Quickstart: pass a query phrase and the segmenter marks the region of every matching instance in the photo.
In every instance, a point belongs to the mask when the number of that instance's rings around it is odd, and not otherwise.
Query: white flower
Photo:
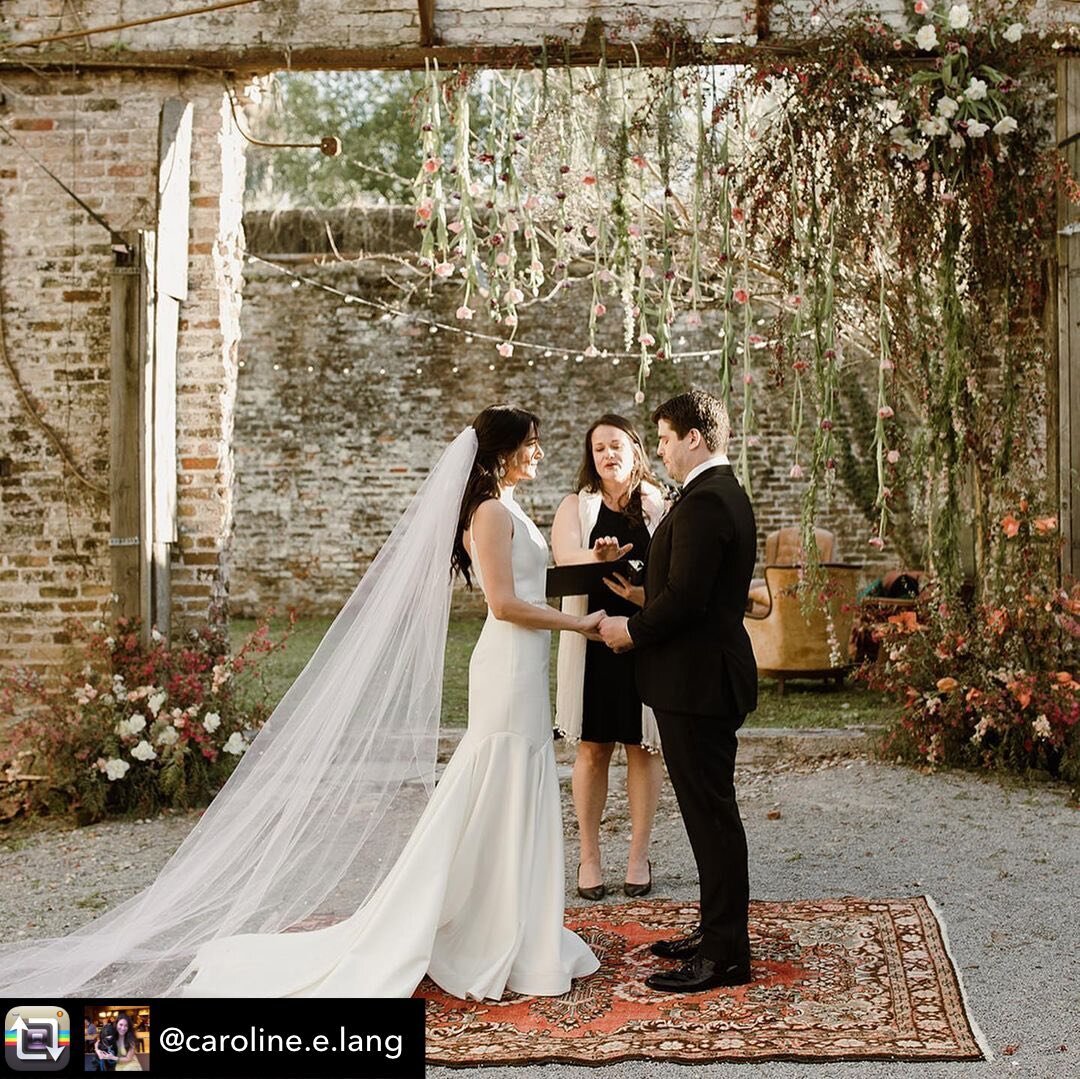
[[[156,717],[167,696],[166,691],[161,691],[150,696],[147,701],[147,705],[151,713]]]
[[[970,138],[980,138],[984,136],[989,129],[989,125],[976,120],[969,120],[967,123],[967,133]]]
[[[1033,731],[1038,738],[1045,739],[1049,739],[1052,733],[1050,724],[1046,715],[1040,714],[1033,723]]]
[[[987,95],[987,86],[986,82],[977,78],[972,76],[964,96],[970,101],[977,101],[985,99]]]
[[[140,713],[133,713],[127,722],[131,733],[137,733],[146,727],[146,718]]]
[[[163,636],[157,628],[153,627],[151,631],[151,638],[155,643],[159,643],[164,640]]]
[[[888,124],[892,126],[901,124],[903,119],[903,112],[897,100],[893,99],[888,99],[880,103],[885,115],[885,119]]]
[[[922,26],[916,35],[915,40],[918,47],[924,51],[931,51],[939,44],[935,25],[929,23]]]
[[[1016,131],[1018,126],[1017,121],[1012,117],[1007,115],[997,122],[993,127],[993,131],[996,135],[1001,136],[1007,135]]]
[[[903,149],[905,156],[910,160],[915,161],[920,159],[925,155],[928,145],[924,142],[909,142]]]
[[[1024,23],[1016,22],[1009,25],[1002,35],[1005,40],[1011,43],[1017,43],[1021,38],[1024,31]]]
[[[107,648],[111,651],[115,648],[115,639],[110,636],[105,638],[104,642]]]
[[[943,117],[933,117],[924,119],[920,123],[920,129],[923,134],[929,137],[939,136],[945,134],[949,131],[947,120]]]
[[[944,95],[938,100],[936,108],[939,115],[948,119],[954,117],[959,108],[959,103],[948,95]]]
[[[949,143],[950,147],[957,149],[961,149],[965,145],[965,141],[962,135],[955,131],[950,134]]]
[[[221,721],[219,714],[212,712],[204,716],[202,723],[205,730],[210,733],[217,729]]]
[[[118,758],[112,758],[107,761],[105,765],[105,772],[109,780],[114,781],[123,778],[126,773],[130,768],[130,764],[126,761]]]
[[[240,755],[244,753],[247,747],[242,735],[240,732],[234,732],[222,747],[225,752],[235,755]]]
[[[156,758],[157,754],[150,742],[144,739],[139,742],[131,751],[132,757],[138,760],[147,761]]]
[[[158,745],[172,746],[179,738],[179,734],[175,727],[171,725],[166,725],[158,735],[157,739]]]
[[[951,7],[948,18],[950,28],[955,29],[961,29],[965,28],[969,25],[971,17],[971,12],[969,7],[965,4],[958,4]]]

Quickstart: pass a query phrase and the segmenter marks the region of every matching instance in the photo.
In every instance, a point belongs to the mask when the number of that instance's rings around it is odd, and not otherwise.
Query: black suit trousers
[[[747,922],[749,896],[747,843],[735,795],[734,778],[738,723],[724,717],[655,711],[665,760],[699,872],[703,939],[699,954],[716,961],[733,962],[749,961]]]

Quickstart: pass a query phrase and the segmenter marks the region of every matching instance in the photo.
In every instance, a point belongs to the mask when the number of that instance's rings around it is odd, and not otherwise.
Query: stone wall
[[[634,404],[637,364],[600,358],[575,360],[585,346],[591,288],[585,283],[569,288],[563,298],[520,308],[518,339],[574,350],[569,357],[518,347],[504,360],[489,341],[441,330],[435,333],[415,317],[396,317],[337,297],[258,262],[246,265],[234,444],[237,480],[229,598],[234,613],[257,614],[274,606],[329,613],[337,611],[445,444],[486,404],[508,401],[539,413],[546,458],[537,480],[519,490],[519,500],[547,533],[560,498],[573,489],[585,431],[593,418],[611,409],[635,420],[651,451],[655,444],[648,413],[664,398],[692,385],[719,390],[715,359],[655,365],[644,405]],[[767,531],[799,522],[803,482],[788,479],[792,458],[787,395],[760,390],[756,402],[762,436],[749,452],[761,550]],[[292,272],[374,303],[396,303],[409,272],[376,260],[321,265],[296,259],[279,263]],[[870,525],[841,489],[831,504],[822,506],[819,522],[837,531],[840,555],[871,566],[891,565],[895,554],[876,555],[866,544]],[[273,220],[248,218],[251,251],[326,245],[325,230],[317,214],[282,214]],[[354,238],[380,233],[385,246],[400,249],[412,239],[411,216],[374,211],[375,225],[361,214],[335,215],[335,232],[340,251],[358,248]],[[414,315],[454,326],[455,292],[444,288],[410,308]],[[716,346],[708,321],[701,329],[675,328],[686,352]],[[620,317],[614,305],[600,347],[620,350]],[[479,317],[472,328],[481,333],[491,330]]]
[[[68,640],[66,618],[92,619],[103,610],[110,592],[109,505],[110,236],[41,169],[47,166],[118,232],[155,227],[159,112],[165,99],[180,95],[194,105],[188,299],[182,307],[178,362],[177,431],[180,539],[173,557],[173,597],[179,625],[225,596],[224,545],[231,521],[231,432],[239,325],[243,146],[231,125],[220,79],[199,75],[103,72],[88,75],[5,73],[0,120],[18,142],[0,146],[0,287],[3,301],[6,355],[28,398],[19,396],[11,370],[0,370],[0,507],[0,663],[28,661],[41,666],[59,661]],[[32,412],[55,432],[72,461],[97,491],[79,482]]]

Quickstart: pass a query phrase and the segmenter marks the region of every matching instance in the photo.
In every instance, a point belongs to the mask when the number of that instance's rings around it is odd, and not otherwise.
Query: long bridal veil
[[[450,561],[461,499],[476,454],[476,434],[469,426],[448,446],[297,680],[291,686],[217,797],[148,889],[69,936],[0,948],[0,995],[168,995],[181,985],[196,950],[216,937],[249,932],[275,933],[315,914],[350,914],[376,887],[399,854],[434,787],[444,654],[451,594]]]

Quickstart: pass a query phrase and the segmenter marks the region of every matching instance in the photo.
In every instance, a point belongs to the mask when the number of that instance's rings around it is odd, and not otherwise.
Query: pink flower
[[[1034,526],[1037,533],[1045,535],[1057,530],[1058,521],[1056,516],[1049,516],[1035,519]]]
[[[597,317],[603,317],[607,312],[606,304],[599,302],[593,306],[593,314]]]
[[[880,360],[879,368],[886,371],[891,370],[894,368],[893,362],[887,357]]]
[[[432,174],[438,171],[443,163],[443,159],[438,157],[435,157],[424,160],[422,168],[425,173]]]
[[[605,268],[600,270],[597,276],[599,281],[602,283],[609,283],[614,279],[611,271]]]
[[[454,267],[452,263],[448,262],[443,262],[438,264],[434,268],[435,275],[441,278],[445,278],[451,276],[454,271]]]
[[[497,266],[504,267],[509,265],[511,260],[509,255],[505,252],[500,252],[496,255],[495,262]]]
[[[424,221],[430,220],[433,210],[433,202],[429,199],[424,199],[418,206],[416,212],[417,217]]]
[[[885,405],[878,409],[878,416],[882,419],[890,419],[894,417],[895,413],[891,406]]]
[[[750,344],[755,345],[763,344],[765,342],[765,338],[758,334],[751,334],[748,339]]]
[[[868,540],[868,544],[875,549],[880,551],[884,548],[885,542],[883,538],[879,536],[873,536]]]
[[[796,294],[794,294],[787,297],[787,304],[794,309],[798,309],[803,304],[803,296]]]
[[[748,386],[753,384],[754,378],[753,374],[749,372],[745,372],[743,376],[743,383]]]
[[[512,327],[514,327],[519,323],[516,314],[510,313],[503,318],[503,324]]]
[[[644,403],[645,399],[645,395],[644,392],[639,390],[635,392],[634,399],[635,403],[640,404]]]
[[[591,186],[597,183],[596,177],[593,173],[589,172],[584,174],[581,181],[583,185]]]
[[[636,225],[630,225],[628,228],[628,234],[632,237],[637,238],[641,236],[641,230],[640,226]]]
[[[535,260],[535,259],[530,262],[529,270],[534,274],[542,274],[544,269],[543,264],[540,260]]]
[[[474,312],[471,308],[466,305],[462,305],[457,308],[456,313],[456,318],[460,320],[470,320],[473,318]]]
[[[791,467],[789,474],[789,478],[795,480],[802,479],[804,475],[803,468],[797,463]]]
[[[506,298],[508,303],[516,305],[524,301],[524,293],[520,289],[513,287],[507,291]]]
[[[916,0],[914,7],[914,12],[919,15],[925,15],[930,9],[930,5],[924,0]]]
[[[600,350],[595,345],[591,344],[583,351],[583,356],[590,358],[594,358],[600,355]]]
[[[896,465],[900,459],[900,453],[897,449],[888,450],[887,457],[888,463]]]
[[[1013,514],[1009,514],[1001,520],[1002,529],[1007,538],[1013,538],[1019,533],[1020,523]]]
[[[450,232],[455,235],[459,234],[464,229],[464,223],[458,219],[449,223],[447,227]]]
[[[740,304],[744,304],[748,302],[749,298],[749,293],[744,288],[738,288],[734,290],[733,297],[736,302]]]
[[[585,233],[588,238],[593,239],[597,238],[598,234],[598,230],[596,226],[590,223],[585,228]]]
[[[639,154],[631,156],[630,161],[638,167],[643,169],[647,167],[647,159],[642,155]]]
[[[529,195],[524,204],[525,210],[530,211],[537,209],[541,203],[536,195]]]
[[[638,339],[640,344],[647,348],[655,345],[655,339],[653,335],[645,331],[644,333],[640,334]]]
[[[732,210],[732,219],[737,223],[743,223],[746,217],[745,212],[742,208],[737,207]]]
[[[504,358],[508,358],[513,355],[514,347],[512,343],[508,341],[504,341],[497,346],[497,350],[500,356]]]

